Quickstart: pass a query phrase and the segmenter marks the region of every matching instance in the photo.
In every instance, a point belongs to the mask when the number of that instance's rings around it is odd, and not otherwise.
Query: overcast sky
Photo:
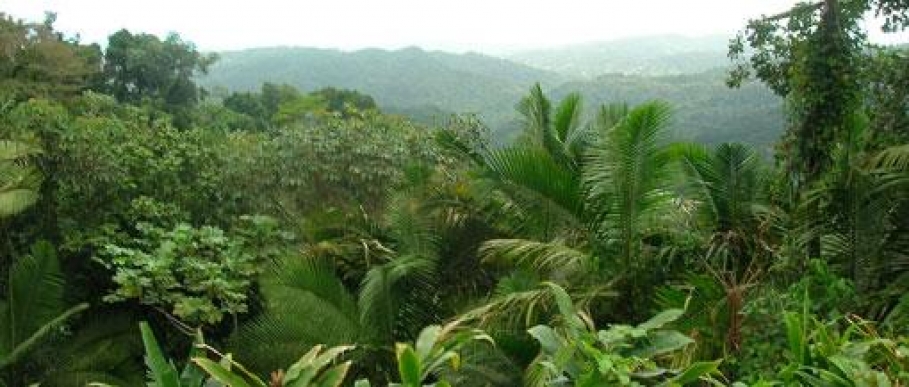
[[[457,51],[473,50],[490,52],[617,39],[625,37],[671,34],[695,36],[720,34],[731,35],[742,27],[747,19],[784,10],[797,1],[791,0],[420,0],[47,0],[0,0],[0,10],[20,18],[42,20],[44,11],[55,11],[58,15],[57,28],[69,34],[79,34],[84,42],[104,42],[111,33],[122,28],[161,35],[174,31],[206,51],[282,45],[328,47],[348,50],[369,47],[394,48],[416,45],[427,48]],[[907,41],[905,34],[887,41]]]

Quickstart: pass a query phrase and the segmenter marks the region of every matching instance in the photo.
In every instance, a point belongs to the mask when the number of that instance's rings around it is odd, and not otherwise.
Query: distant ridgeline
[[[725,87],[726,38],[657,37],[564,47],[507,54],[500,58],[474,53],[458,54],[409,48],[393,51],[372,49],[350,52],[323,49],[278,47],[224,52],[201,83],[210,89],[235,91],[256,90],[265,82],[286,83],[304,90],[332,87],[353,89],[372,95],[384,111],[408,116],[425,123],[441,122],[452,112],[476,112],[491,128],[500,142],[512,138],[520,126],[514,106],[533,83],[539,82],[557,98],[572,91],[580,91],[592,107],[601,103],[625,101],[634,104],[653,98],[669,101],[675,110],[673,126],[679,138],[711,143],[737,140],[768,149],[783,130],[782,101],[761,85],[749,85],[737,90]]]

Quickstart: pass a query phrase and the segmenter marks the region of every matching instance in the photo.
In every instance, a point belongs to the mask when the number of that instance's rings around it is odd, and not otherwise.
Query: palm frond
[[[32,248],[31,254],[18,259],[10,270],[6,306],[6,313],[0,313],[4,319],[0,325],[0,354],[8,351],[31,336],[45,324],[58,316],[63,310],[63,278],[54,249],[48,242],[38,242]]]
[[[538,145],[543,145],[543,140],[550,125],[551,103],[545,96],[539,83],[532,86],[528,95],[521,99],[517,107],[518,112],[525,118],[525,138],[532,143]]]
[[[573,154],[569,143],[569,139],[573,140],[576,147],[580,146],[583,139],[581,118],[582,110],[582,100],[580,94],[572,93],[565,97],[558,105],[550,127],[546,130],[543,144],[552,157],[566,169],[576,172],[579,166],[580,154]]]
[[[903,144],[905,145],[896,146],[888,148],[880,152],[871,159],[870,165],[874,168],[892,170],[907,171],[909,168],[909,144]]]
[[[560,241],[542,242],[520,239],[494,239],[486,242],[479,248],[479,256],[487,262],[499,262],[506,261],[518,266],[531,267],[539,272],[560,277],[592,272],[590,264],[593,260],[589,254],[567,245]]]
[[[437,263],[435,259],[413,255],[404,255],[384,264],[371,268],[363,280],[359,293],[358,302],[360,309],[360,321],[362,325],[370,327],[380,342],[393,342],[395,331],[402,307],[407,307],[407,303],[401,302],[404,295],[418,288],[431,288],[434,281]],[[401,286],[404,282],[408,284],[405,289]]]
[[[613,103],[601,105],[597,113],[593,127],[601,133],[607,133],[612,129],[627,116],[630,110],[627,103]]]
[[[560,142],[565,143],[569,135],[581,126],[582,110],[583,103],[580,93],[571,93],[561,100],[556,108],[555,115],[552,121],[552,126],[555,136]]]
[[[525,329],[558,314],[557,298],[553,291],[552,282],[537,282],[532,288],[522,287],[517,288],[501,286],[491,300],[459,315],[458,319],[467,322],[472,322],[481,327],[486,328],[495,327],[508,330]],[[594,300],[606,297],[613,297],[617,294],[611,289],[612,283],[598,285],[582,284],[576,289],[569,289],[568,291],[579,307],[584,307]]]
[[[38,199],[38,191],[41,181],[41,176],[37,169],[30,164],[31,158],[41,153],[41,149],[22,142],[5,140],[0,140],[0,218],[6,217],[17,214],[34,204]]]
[[[51,365],[50,372],[42,377],[43,384],[64,387],[81,387],[93,382],[100,382],[121,386],[142,384],[144,372],[137,355],[143,350],[141,340],[135,328],[136,322],[132,317],[121,313],[103,311],[83,322],[73,335],[60,342],[55,342],[54,349],[44,348],[40,351],[41,361]]]
[[[496,179],[506,183],[510,183],[526,189],[539,195],[540,199],[547,200],[557,205],[570,214],[580,215],[582,210],[582,200],[578,176],[560,165],[543,149],[538,147],[526,146],[527,147],[508,148],[491,151],[485,158],[487,167]]]
[[[338,345],[356,342],[361,338],[363,330],[359,322],[359,313],[354,296],[349,292],[330,266],[317,260],[285,258],[277,263],[262,280],[262,293],[265,300],[265,310],[259,317],[242,325],[231,339],[231,347],[248,362],[254,370],[268,372],[282,367],[297,358],[299,354],[318,344]]]
[[[708,205],[700,207],[707,210],[711,226],[716,232],[731,232],[750,233],[755,232],[756,222],[755,208],[759,205],[758,196],[762,181],[759,174],[760,162],[759,155],[753,149],[741,144],[724,143],[712,151],[697,145],[689,145],[683,148],[682,159],[687,171],[691,176],[701,201]]]
[[[433,219],[428,213],[421,195],[410,192],[404,191],[392,195],[388,202],[386,213],[388,229],[396,245],[395,251],[399,254],[415,254],[425,256],[432,256],[437,254],[438,242],[438,231]]]

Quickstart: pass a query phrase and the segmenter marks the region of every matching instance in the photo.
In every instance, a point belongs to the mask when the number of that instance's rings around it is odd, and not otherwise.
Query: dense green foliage
[[[338,53],[268,50],[226,54],[222,71],[202,82],[267,63],[272,80],[245,76],[241,90],[205,92],[194,81],[214,60],[179,38],[117,32],[104,51],[56,33],[52,16],[38,24],[0,17],[0,118],[0,386],[276,386],[905,386],[909,381],[909,163],[906,51],[867,45],[857,14],[875,8],[897,29],[906,25],[907,5],[899,1],[827,0],[750,23],[733,54],[755,49],[731,75],[738,82],[752,71],[791,108],[783,118],[777,97],[753,82],[736,91],[722,89],[720,72],[652,78],[611,74],[546,90],[559,76],[472,54],[463,56],[419,51]],[[491,111],[512,121],[516,131],[511,139],[495,138],[477,115],[454,115],[423,124],[383,112],[384,103],[420,106],[438,104],[443,97],[457,110]],[[292,66],[291,51],[310,58],[333,78],[288,86],[304,69]],[[392,75],[399,54],[413,68],[411,83]],[[489,104],[461,91],[473,87],[502,100]],[[385,101],[382,89],[408,90],[400,101]],[[724,141],[739,134],[752,145]],[[350,66],[364,79],[349,79]]]

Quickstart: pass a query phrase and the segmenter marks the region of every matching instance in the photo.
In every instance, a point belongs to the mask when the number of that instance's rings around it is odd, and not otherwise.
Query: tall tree
[[[67,39],[53,28],[55,16],[49,13],[44,23],[31,23],[18,20],[0,12],[0,112],[5,102],[35,97],[64,98],[76,95],[88,86],[94,76],[98,73],[100,64],[100,49],[96,46],[81,45],[76,41]]]
[[[866,54],[869,43],[860,23],[868,10],[874,10],[887,20],[886,28],[892,30],[905,29],[908,21],[906,15],[909,5],[903,0],[824,0],[811,3],[800,3],[787,12],[751,21],[745,30],[730,45],[730,56],[737,60],[737,67],[731,72],[730,84],[736,86],[753,74],[768,85],[778,94],[787,98],[793,113],[790,127],[781,145],[781,155],[787,171],[797,190],[803,192],[809,186],[817,183],[832,164],[831,148],[847,134],[853,115],[860,113],[863,101],[861,81],[861,57]],[[819,258],[821,251],[820,239],[814,237],[808,241],[807,255]],[[809,217],[820,218],[819,208],[808,208]],[[745,50],[746,41],[754,53]]]
[[[190,109],[195,106],[203,95],[203,90],[194,82],[195,75],[207,73],[209,66],[217,59],[217,55],[200,53],[193,44],[184,41],[176,34],[171,34],[163,40],[152,34],[134,34],[126,30],[120,30],[109,37],[108,46],[105,53],[103,70],[104,80],[103,89],[113,95],[120,101],[134,104],[149,103],[172,114],[178,127],[187,127],[190,123]]]

